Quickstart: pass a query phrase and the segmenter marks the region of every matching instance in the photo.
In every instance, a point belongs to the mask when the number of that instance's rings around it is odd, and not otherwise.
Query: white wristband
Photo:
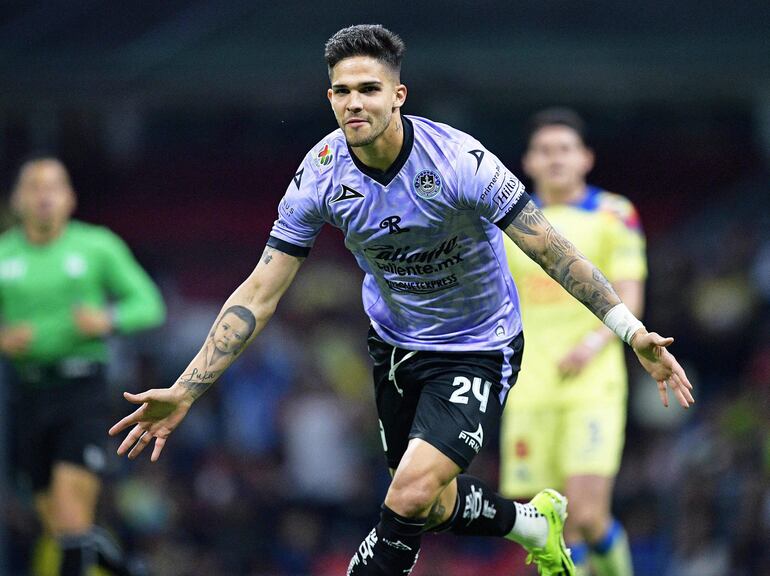
[[[620,303],[612,308],[605,316],[603,320],[604,324],[626,343],[630,345],[630,340],[633,335],[638,329],[643,327],[643,323],[634,316],[624,303]]]

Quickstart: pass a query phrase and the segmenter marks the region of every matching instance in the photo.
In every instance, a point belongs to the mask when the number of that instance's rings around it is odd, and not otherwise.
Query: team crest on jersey
[[[322,148],[315,157],[314,161],[316,165],[319,169],[324,168],[330,166],[333,160],[334,155],[328,143],[324,143]]]
[[[431,199],[435,197],[440,193],[442,186],[442,181],[440,176],[437,172],[430,170],[423,170],[416,175],[413,182],[414,188],[418,196],[424,199]]]

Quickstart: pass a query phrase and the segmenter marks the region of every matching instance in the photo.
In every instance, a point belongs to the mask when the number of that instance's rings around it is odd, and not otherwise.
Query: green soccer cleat
[[[540,491],[529,503],[536,508],[538,512],[544,516],[548,524],[548,536],[544,547],[536,547],[526,548],[529,553],[526,560],[527,564],[535,563],[539,573],[543,576],[575,576],[575,567],[571,557],[570,550],[566,547],[563,535],[564,522],[567,516],[567,498],[551,488]]]

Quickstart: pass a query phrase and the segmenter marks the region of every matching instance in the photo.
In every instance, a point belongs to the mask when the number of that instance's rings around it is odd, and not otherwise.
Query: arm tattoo
[[[534,236],[538,234],[538,229],[547,222],[541,212],[530,199],[524,207],[518,216],[511,222],[510,226],[512,226],[521,233]]]
[[[263,253],[261,260],[261,262],[267,265],[272,261],[273,257],[272,255],[275,250],[276,249],[271,248],[270,246],[266,247]]]
[[[429,512],[426,524],[426,529],[435,527],[441,524],[443,518],[446,513],[446,507],[442,504],[440,500],[437,500],[432,507]]]
[[[534,203],[530,200],[521,212],[510,224],[506,232],[522,250],[570,293],[602,320],[611,308],[621,301],[605,276],[563,236],[550,224]]]
[[[186,380],[190,375],[183,375],[179,381],[180,385],[186,389],[191,395],[194,400],[196,400],[206,392],[214,381],[206,382]]]
[[[257,322],[252,311],[242,305],[235,305],[229,307],[220,315],[209,334],[204,347],[204,354],[205,366],[203,371],[196,367],[186,374],[182,375],[178,381],[182,386],[190,392],[194,399],[199,398],[217,379],[226,368],[240,355],[255,331]]]

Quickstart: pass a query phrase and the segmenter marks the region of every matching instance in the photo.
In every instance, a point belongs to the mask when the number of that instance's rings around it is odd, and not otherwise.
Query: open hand
[[[597,354],[601,350],[597,346],[584,342],[580,342],[567,353],[561,360],[558,365],[558,369],[562,377],[573,377],[578,375],[585,367]]]
[[[656,333],[641,329],[631,338],[631,345],[639,361],[644,368],[656,381],[662,402],[665,407],[669,406],[668,389],[671,389],[682,408],[687,408],[695,402],[691,392],[692,386],[683,369],[672,354],[665,348],[674,342],[674,338],[665,338]]]
[[[132,425],[135,426],[125,438],[116,452],[121,456],[128,453],[128,459],[135,459],[155,437],[155,444],[150,458],[153,462],[157,461],[169,435],[185,417],[192,403],[190,398],[180,394],[178,390],[172,387],[164,389],[152,389],[139,394],[124,392],[124,396],[129,402],[142,405],[110,428],[109,433],[113,437]]]
[[[111,332],[113,327],[112,319],[107,310],[83,306],[78,306],[73,312],[75,324],[79,332],[84,336],[97,338],[105,336]]]

